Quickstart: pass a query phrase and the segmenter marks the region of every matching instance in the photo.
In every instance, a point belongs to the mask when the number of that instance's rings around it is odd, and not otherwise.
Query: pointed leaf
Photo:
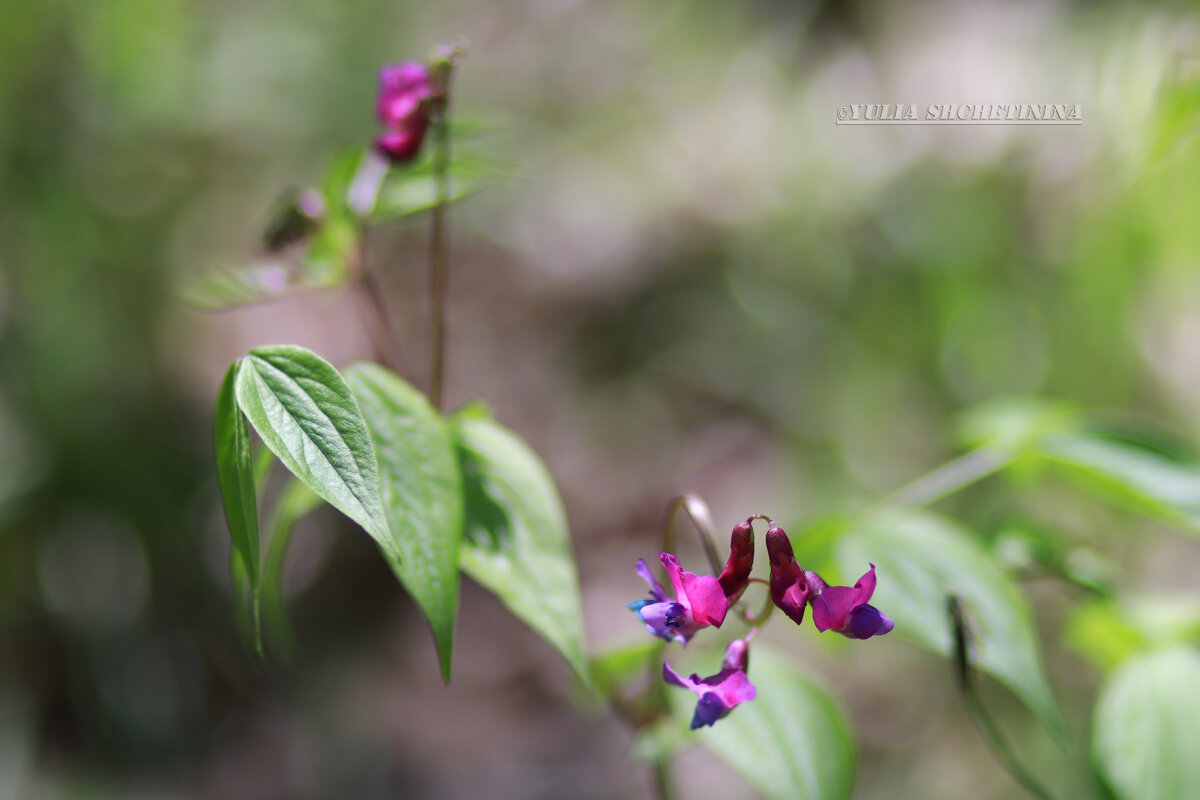
[[[970,630],[972,663],[1000,680],[1028,705],[1054,735],[1064,738],[1063,721],[1052,697],[1039,654],[1032,613],[1020,590],[968,533],[948,521],[926,513],[875,525],[846,536],[838,546],[838,561],[845,575],[857,577],[871,562],[877,565],[878,586],[871,603],[895,621],[894,633],[943,654],[950,654],[954,645],[946,611],[946,595],[953,594],[962,599]]]
[[[1200,797],[1200,727],[1200,656],[1192,648],[1178,648],[1148,654],[1128,660],[1108,680],[1101,691],[1095,711],[1092,752],[1095,765],[1121,800],[1177,800]]]
[[[308,349],[281,344],[252,350],[243,361],[236,380],[236,401],[265,444],[283,465],[318,495],[362,526],[389,554],[397,554],[382,505],[376,457],[365,421],[348,385],[332,366]]]
[[[383,505],[401,560],[390,560],[399,579],[427,617],[436,642],[444,679],[449,682],[453,630],[458,601],[459,579],[459,555],[463,523],[463,500],[460,474],[453,439],[447,425],[422,394],[392,372],[375,364],[356,364],[347,371],[347,380],[359,403],[370,430],[380,469]]]
[[[788,658],[757,642],[752,649],[748,676],[756,689],[756,699],[737,706],[729,715],[695,734],[700,743],[732,767],[769,800],[839,800],[850,796],[856,772],[856,750],[845,716],[830,695],[793,666]],[[675,716],[682,726],[690,723],[697,703],[694,693],[670,690],[669,697]]]
[[[236,404],[235,385],[241,361],[231,364],[218,392],[215,411],[215,446],[219,481],[226,515],[234,546],[253,591],[257,593],[259,582],[259,535],[254,475],[254,463],[251,448],[249,426],[245,417]]]
[[[515,614],[561,653],[586,687],[590,685],[583,646],[582,613],[578,581],[565,515],[552,479],[539,458],[523,440],[497,422],[474,415],[452,419],[457,438],[466,511],[461,564],[468,575],[495,594]]]

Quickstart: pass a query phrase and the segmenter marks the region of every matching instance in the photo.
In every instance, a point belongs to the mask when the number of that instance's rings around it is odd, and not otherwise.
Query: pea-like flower
[[[710,576],[701,576],[682,570],[677,558],[669,553],[661,553],[659,557],[675,591],[676,599],[670,600],[651,572],[645,561],[638,559],[637,572],[651,586],[649,599],[634,601],[627,606],[635,612],[651,633],[661,638],[685,644],[697,631],[709,626],[721,627],[728,610],[729,603],[717,579]]]
[[[726,716],[740,703],[754,700],[756,692],[755,687],[749,682],[746,672],[748,665],[748,650],[745,640],[734,640],[727,648],[721,670],[717,674],[701,679],[697,673],[683,679],[668,663],[663,663],[663,678],[669,684],[694,691],[699,697],[690,728],[695,729],[705,726],[711,726],[718,720]]]
[[[864,639],[885,634],[893,630],[894,622],[868,603],[876,587],[875,565],[871,564],[869,570],[852,587],[840,586],[828,586],[815,572],[809,571],[804,574],[811,592],[810,602],[812,606],[814,622],[819,631],[833,630],[849,638]]]
[[[424,64],[417,62],[404,62],[383,67],[379,72],[380,88],[377,104],[377,116],[387,129],[376,141],[376,149],[394,164],[402,163],[412,160],[419,151],[429,123],[428,101],[435,95],[433,82],[429,68]]]
[[[775,605],[797,624],[802,624],[806,605],[809,599],[810,589],[805,572],[796,559],[789,539],[783,530],[772,522],[766,534],[766,542],[770,564],[770,578],[769,585],[770,595]]]

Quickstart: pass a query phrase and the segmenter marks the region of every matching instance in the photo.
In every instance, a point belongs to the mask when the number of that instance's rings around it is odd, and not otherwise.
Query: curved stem
[[[700,540],[713,573],[718,574],[724,568],[719,553],[717,539],[711,513],[706,503],[694,494],[687,493],[674,498],[670,503],[663,532],[663,552],[674,552],[674,529],[680,510],[685,511]]]

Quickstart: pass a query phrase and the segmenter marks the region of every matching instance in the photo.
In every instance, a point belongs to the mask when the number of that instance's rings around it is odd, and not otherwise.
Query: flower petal
[[[852,610],[845,628],[841,632],[849,638],[866,639],[875,636],[884,635],[892,630],[894,626],[894,622],[885,616],[874,607],[868,604],[864,604]]]
[[[819,631],[833,630],[838,631],[842,630],[845,626],[853,604],[854,589],[850,587],[836,586],[826,586],[819,595],[812,598],[813,616],[814,623]]]
[[[709,576],[699,576],[686,571],[681,573],[680,579],[683,586],[683,592],[678,596],[681,601],[686,597],[691,610],[691,615],[698,623],[720,627],[725,619],[729,605],[728,600],[718,580]]]
[[[856,607],[860,605],[868,603],[871,598],[876,587],[875,565],[870,563],[870,569],[853,585],[854,593],[852,605]]]
[[[636,566],[637,572],[650,586],[650,590],[651,598],[659,603],[667,599],[664,590],[657,580],[648,566],[644,559],[639,559]]]

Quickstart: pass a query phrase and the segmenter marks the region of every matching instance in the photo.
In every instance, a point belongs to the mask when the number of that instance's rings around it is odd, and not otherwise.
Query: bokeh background
[[[480,123],[471,146],[504,166],[504,179],[454,209],[448,390],[451,405],[479,396],[541,452],[560,485],[574,532],[591,650],[634,640],[644,632],[623,605],[643,593],[631,564],[654,553],[666,501],[685,489],[706,497],[722,529],[758,511],[789,525],[877,499],[959,452],[961,413],[998,397],[1043,396],[1140,419],[1189,449],[1200,421],[1200,13],[1176,4],[705,2],[274,0],[245,3],[186,0],[0,1],[0,800],[67,798],[649,798],[650,778],[616,717],[579,702],[562,662],[482,590],[464,584],[452,686],[443,689],[422,622],[365,535],[327,509],[300,524],[288,567],[289,604],[301,649],[294,663],[262,671],[239,640],[227,572],[228,547],[211,454],[211,408],[224,367],[250,347],[280,341],[308,345],[338,365],[372,355],[352,297],[336,289],[221,314],[187,308],[178,288],[210,268],[253,261],[272,201],[283,188],[314,183],[337,151],[372,138],[375,71],[382,62],[425,57],[436,42],[464,37],[470,48],[458,76],[455,113]],[[892,636],[851,650],[775,625],[852,715],[861,748],[856,798],[1020,798],[960,709],[947,664]],[[986,537],[1026,515],[1056,536],[1096,537],[1129,583],[1168,591],[1195,588],[1200,543],[1049,486],[981,486],[948,507]],[[419,386],[427,381],[426,221],[418,216],[375,231],[369,252],[404,342],[405,374]],[[835,127],[838,105],[872,103],[1079,103],[1085,124],[1075,127]],[[1062,639],[1063,592],[1033,585],[1052,681],[1078,729],[1101,673]],[[1009,694],[990,697],[1036,767],[1086,760],[1086,746],[1063,757]],[[677,760],[682,797],[755,795],[721,764],[696,753]]]

